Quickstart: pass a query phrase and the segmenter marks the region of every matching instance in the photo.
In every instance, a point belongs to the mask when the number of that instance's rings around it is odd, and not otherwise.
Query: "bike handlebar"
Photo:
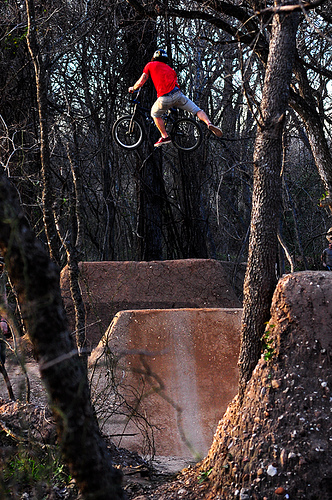
[[[132,92],[129,91],[130,94],[137,94],[137,96],[140,92],[142,87],[139,88],[139,89],[131,91]]]
[[[138,98],[140,94],[141,88],[140,88],[136,90],[135,90],[129,94],[133,97],[132,98],[133,103],[138,103]]]

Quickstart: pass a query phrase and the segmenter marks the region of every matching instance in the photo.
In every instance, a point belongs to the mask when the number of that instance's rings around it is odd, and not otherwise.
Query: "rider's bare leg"
[[[211,125],[211,121],[207,115],[203,110],[199,110],[197,113],[197,117],[207,125],[207,127],[210,123]]]
[[[169,137],[168,136],[165,126],[165,124],[163,118],[159,117],[153,117],[155,124],[160,132],[162,137],[165,138]]]
[[[203,110],[199,110],[196,115],[199,119],[205,123],[209,129],[210,130],[217,136],[220,137],[222,136],[222,132],[220,128],[213,125],[211,121],[207,115]]]

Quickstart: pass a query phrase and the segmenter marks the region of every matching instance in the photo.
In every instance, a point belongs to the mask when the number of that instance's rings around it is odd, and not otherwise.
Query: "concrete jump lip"
[[[99,359],[99,374],[104,370],[102,353],[106,348],[113,353],[118,361],[118,375],[123,381],[119,388],[125,396],[130,394],[130,387],[134,387],[138,394],[146,394],[142,399],[140,409],[154,427],[154,438],[157,456],[203,457],[210,447],[217,424],[230,402],[237,393],[238,377],[237,363],[239,352],[242,309],[236,308],[186,308],[184,309],[159,309],[122,311],[117,314],[105,335],[91,355],[90,367]],[[132,423],[126,423],[126,432],[132,435],[121,439],[121,446],[142,453],[143,438]],[[120,426],[109,421],[103,428],[103,432],[114,435],[122,432]],[[101,375],[100,380],[106,379]]]
[[[143,309],[205,308],[237,308],[242,306],[231,285],[229,277],[230,273],[229,263],[210,259],[184,259],[146,262],[84,262],[80,264],[80,283],[87,316],[87,341],[92,350],[96,346],[117,312],[122,310]],[[70,290],[68,270],[66,266],[61,273],[61,290],[71,330],[74,330],[74,313]]]

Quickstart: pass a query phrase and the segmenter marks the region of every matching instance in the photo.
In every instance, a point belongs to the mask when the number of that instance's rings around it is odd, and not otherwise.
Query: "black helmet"
[[[157,49],[154,53],[152,59],[151,59],[152,61],[157,60],[159,60],[163,61],[168,60],[168,56],[166,51],[163,49]]]

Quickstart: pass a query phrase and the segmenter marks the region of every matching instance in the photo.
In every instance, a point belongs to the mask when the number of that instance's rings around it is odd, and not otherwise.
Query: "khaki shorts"
[[[166,113],[171,107],[182,109],[196,115],[200,108],[193,102],[189,99],[179,90],[173,94],[159,97],[152,107],[151,112],[151,117],[160,117]]]

